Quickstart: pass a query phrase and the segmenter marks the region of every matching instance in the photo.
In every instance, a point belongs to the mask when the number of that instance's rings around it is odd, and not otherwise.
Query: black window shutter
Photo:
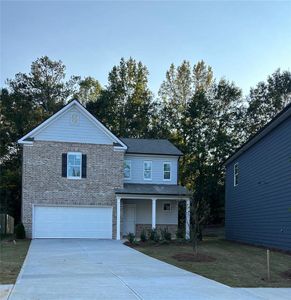
[[[62,156],[62,177],[67,177],[67,153],[63,153]]]
[[[86,178],[87,176],[87,156],[86,154],[82,154],[82,178]]]

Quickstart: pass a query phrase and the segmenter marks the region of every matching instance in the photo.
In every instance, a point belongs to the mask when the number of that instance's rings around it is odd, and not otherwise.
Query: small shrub
[[[147,238],[147,237],[145,229],[143,229],[141,233],[140,238],[142,242],[146,242]]]
[[[185,230],[184,230],[180,228],[178,228],[176,234],[177,239],[184,239],[185,237]]]
[[[15,226],[14,231],[14,232],[16,239],[24,239],[26,238],[26,234],[25,229],[22,223],[19,223],[19,224]]]
[[[168,228],[165,228],[160,230],[161,232],[161,238],[162,240],[171,241],[172,237],[170,231],[169,233]]]
[[[134,234],[133,233],[129,233],[127,236],[127,238],[130,244],[133,244],[137,241],[136,240],[135,238],[136,238]]]
[[[159,242],[160,238],[160,237],[156,228],[154,229],[149,230],[149,238],[150,240],[155,242]]]

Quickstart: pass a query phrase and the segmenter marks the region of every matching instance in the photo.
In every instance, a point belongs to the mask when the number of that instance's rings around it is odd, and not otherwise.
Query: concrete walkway
[[[234,289],[203,277],[186,271],[152,258],[125,246],[120,241],[106,240],[85,240],[71,239],[65,240],[59,239],[53,240],[33,240],[25,262],[10,296],[9,300],[26,300],[60,299],[64,300],[85,299],[181,299],[209,300],[214,299],[236,299],[264,299],[264,298],[239,289]]]

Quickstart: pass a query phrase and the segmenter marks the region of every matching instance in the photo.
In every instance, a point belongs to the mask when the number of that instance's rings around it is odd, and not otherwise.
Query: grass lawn
[[[0,284],[14,284],[21,268],[29,247],[30,241],[26,239],[24,240],[17,240],[15,245],[11,240],[7,239],[0,240]]]
[[[198,252],[203,256],[207,258],[213,258],[207,262],[179,261],[172,256],[183,253],[193,253],[191,244],[183,242],[173,241],[168,244],[153,244],[150,242],[142,243],[134,248],[143,253],[181,268],[201,275],[233,287],[291,287],[291,255],[278,252],[271,251],[270,256],[271,281],[266,280],[266,250],[258,247],[244,245],[224,240],[222,237],[205,236],[204,241],[199,244]],[[289,276],[282,276],[282,273],[290,270]]]

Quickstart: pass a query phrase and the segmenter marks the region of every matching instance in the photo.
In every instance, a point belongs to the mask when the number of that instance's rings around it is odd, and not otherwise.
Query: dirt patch
[[[291,269],[290,269],[286,271],[285,271],[281,273],[280,272],[281,277],[285,278],[286,279],[291,280]]]
[[[212,262],[216,260],[216,258],[204,254],[198,253],[199,254],[189,253],[180,253],[172,256],[172,258],[176,259],[178,261],[184,261],[201,262]]]

